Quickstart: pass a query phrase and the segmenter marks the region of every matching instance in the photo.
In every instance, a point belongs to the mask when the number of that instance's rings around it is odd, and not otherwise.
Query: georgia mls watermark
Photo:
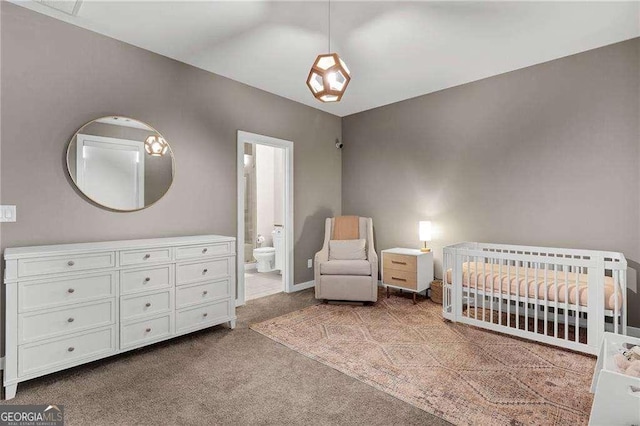
[[[64,407],[61,405],[0,405],[0,426],[64,426]]]

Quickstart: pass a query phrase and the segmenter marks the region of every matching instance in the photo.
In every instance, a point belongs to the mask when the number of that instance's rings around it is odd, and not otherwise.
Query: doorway
[[[236,306],[243,305],[249,300],[284,291],[289,293],[293,288],[293,142],[242,131],[238,131],[237,140],[237,188],[238,192],[237,241],[237,281]]]

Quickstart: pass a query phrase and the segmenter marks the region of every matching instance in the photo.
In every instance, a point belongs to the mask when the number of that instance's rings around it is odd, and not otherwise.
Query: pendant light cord
[[[328,53],[331,53],[331,42],[330,38],[331,32],[331,0],[328,0]]]

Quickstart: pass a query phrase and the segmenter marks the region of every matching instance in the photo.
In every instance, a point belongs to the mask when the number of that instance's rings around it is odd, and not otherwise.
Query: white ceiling
[[[342,101],[335,104],[323,104],[313,98],[304,81],[317,54],[327,52],[327,2],[248,2],[84,1],[77,16],[73,17],[30,0],[10,0],[15,3],[62,20],[337,115],[343,116],[602,46],[640,36],[640,2],[344,2],[334,0],[331,4],[331,49],[341,55],[351,70],[352,80]]]

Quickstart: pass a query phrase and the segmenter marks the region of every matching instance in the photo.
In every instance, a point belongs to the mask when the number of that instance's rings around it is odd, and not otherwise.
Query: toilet
[[[275,259],[276,251],[275,247],[261,247],[253,250],[253,255],[257,262],[257,272],[269,272],[275,270]]]

